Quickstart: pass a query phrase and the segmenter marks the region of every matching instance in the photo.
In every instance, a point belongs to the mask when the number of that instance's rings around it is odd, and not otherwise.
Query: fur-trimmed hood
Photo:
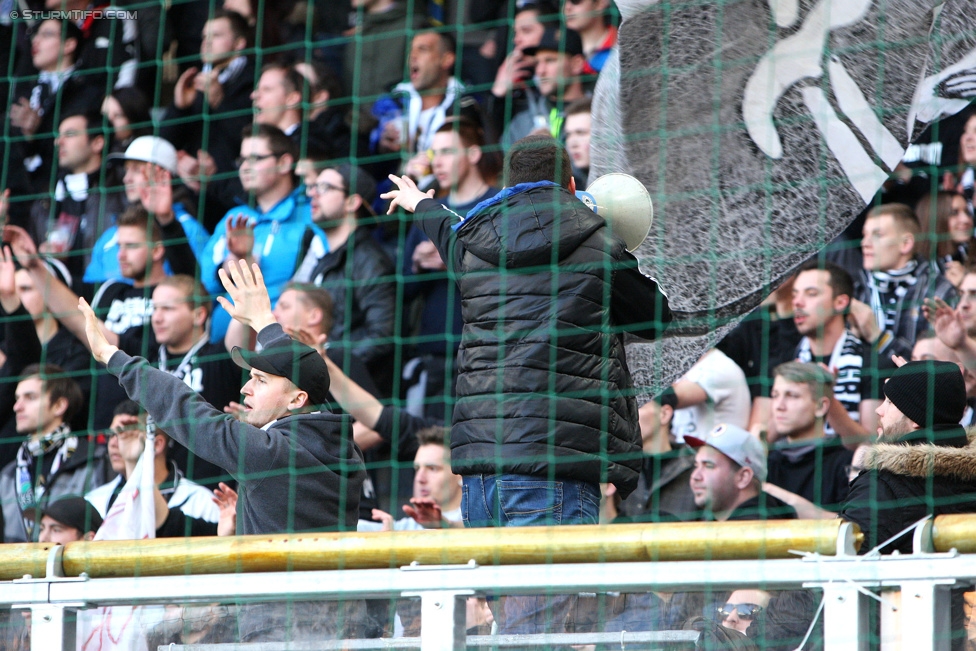
[[[924,443],[912,445],[900,444],[878,444],[869,449],[861,464],[864,469],[886,471],[899,475],[921,478],[938,476],[967,481],[976,481],[976,426],[965,430],[969,443],[966,447],[937,446],[930,443]]]

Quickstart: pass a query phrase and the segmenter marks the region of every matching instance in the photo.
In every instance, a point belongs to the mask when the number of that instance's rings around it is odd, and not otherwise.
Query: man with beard
[[[847,441],[869,436],[876,426],[875,410],[880,403],[881,390],[872,348],[846,327],[845,316],[850,307],[854,287],[849,274],[835,264],[811,262],[801,267],[794,282],[793,293],[794,322],[802,338],[798,344],[795,357],[798,361],[820,363],[835,373],[834,394],[825,426],[825,433],[828,437],[839,435]]]
[[[326,254],[319,254],[313,265],[309,263],[315,250],[310,250],[294,278],[298,282],[309,282],[324,288],[332,295],[334,308],[332,329],[328,334],[329,345],[353,352],[365,364],[381,392],[388,394],[392,386],[392,362],[396,291],[393,263],[367,230],[359,228],[360,219],[375,215],[370,205],[376,195],[376,181],[362,168],[345,164],[325,169],[319,174],[316,184],[307,189],[311,202],[313,221],[324,231],[328,244]]]

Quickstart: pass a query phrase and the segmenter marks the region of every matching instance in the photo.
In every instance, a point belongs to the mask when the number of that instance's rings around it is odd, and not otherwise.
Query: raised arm
[[[96,361],[106,364],[113,354],[119,351],[119,347],[107,340],[101,323],[90,306],[84,298],[77,298],[77,309],[83,320],[85,338],[81,340],[86,343]]]
[[[258,332],[268,325],[276,323],[272,310],[269,296],[261,270],[257,263],[249,264],[244,260],[229,263],[218,271],[218,275],[232,302],[226,298],[218,295],[217,300],[232,318]]]
[[[16,226],[8,225],[3,228],[3,238],[9,245],[21,266],[30,274],[35,285],[44,297],[46,307],[63,326],[82,342],[86,343],[86,319],[76,308],[80,298],[66,285],[50,273],[39,256],[33,241],[25,230]],[[96,320],[105,339],[114,346],[119,344],[119,336],[112,332],[100,321]]]
[[[370,429],[375,427],[383,408],[382,404],[373,396],[344,374],[339,367],[323,354],[330,376],[330,391],[343,410]]]
[[[398,176],[390,174],[389,179],[395,184],[396,188],[381,195],[381,199],[387,199],[391,201],[387,214],[390,215],[399,207],[411,213],[415,212],[418,203],[423,200],[434,196],[434,190],[432,189],[426,192],[422,192],[417,186],[415,181],[407,176]]]

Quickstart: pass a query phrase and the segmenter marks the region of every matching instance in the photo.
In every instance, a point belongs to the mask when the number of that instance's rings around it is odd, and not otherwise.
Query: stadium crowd
[[[926,514],[976,512],[976,449],[970,451],[965,428],[976,425],[976,234],[973,215],[976,110],[955,116],[931,131],[943,139],[911,148],[896,173],[846,233],[797,272],[666,391],[636,404],[620,330],[651,341],[663,335],[671,316],[666,299],[598,218],[571,196],[589,180],[590,94],[617,36],[610,0],[433,1],[367,0],[309,3],[230,0],[138,9],[137,19],[62,18],[43,10],[92,10],[87,0],[48,0],[34,21],[0,21],[0,65],[15,72],[0,83],[5,98],[0,268],[0,527],[3,542],[68,542],[96,537],[154,431],[155,536],[168,537],[326,530],[409,530],[438,527],[843,517],[862,526],[867,550],[911,552],[910,525]],[[729,649],[751,638],[763,648],[794,648],[815,620],[817,603],[808,591],[771,592],[747,583],[732,593],[471,599],[468,624],[508,632],[649,630],[695,626]],[[403,599],[392,618],[384,604],[295,604],[285,627],[274,604],[203,612],[197,643],[417,634],[420,609]],[[968,648],[963,594],[953,594],[954,648]],[[12,617],[0,636],[0,648],[20,648],[26,632]],[[181,642],[185,629],[164,622],[149,635],[153,643]]]

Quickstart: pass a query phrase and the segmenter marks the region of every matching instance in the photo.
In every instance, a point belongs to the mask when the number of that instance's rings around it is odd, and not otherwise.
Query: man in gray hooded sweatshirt
[[[128,355],[107,342],[89,305],[81,298],[78,306],[86,318],[86,332],[94,358],[106,364],[132,399],[138,402],[179,444],[188,445],[194,430],[194,453],[228,471],[239,483],[237,534],[260,534],[331,530],[355,530],[358,517],[358,500],[366,474],[361,455],[350,438],[342,438],[344,417],[318,410],[327,400],[330,379],[324,362],[315,350],[288,337],[274,318],[260,268],[242,263],[232,267],[230,277],[223,269],[218,273],[234,304],[221,297],[221,304],[234,319],[257,330],[262,353],[254,353],[235,347],[231,353],[235,362],[251,374],[241,391],[243,408],[237,418],[219,411],[177,378],[150,365],[145,359]],[[317,602],[246,605],[241,609],[240,630],[242,641],[299,641],[362,636],[367,621],[363,601]]]

